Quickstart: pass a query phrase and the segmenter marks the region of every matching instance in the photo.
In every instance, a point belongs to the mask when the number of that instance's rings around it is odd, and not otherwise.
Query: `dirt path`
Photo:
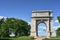
[[[34,40],[41,40],[45,38],[46,37],[38,37]]]

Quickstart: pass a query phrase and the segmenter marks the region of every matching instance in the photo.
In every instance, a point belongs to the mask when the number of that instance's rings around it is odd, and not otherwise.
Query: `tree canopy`
[[[27,25],[29,24],[25,21],[20,19],[14,18],[5,18],[7,19],[2,18],[1,20],[0,18],[0,37],[11,37],[9,35],[13,32],[15,35],[15,37],[26,36],[28,36],[30,33],[30,25]]]
[[[57,16],[57,18],[60,24],[60,16]]]

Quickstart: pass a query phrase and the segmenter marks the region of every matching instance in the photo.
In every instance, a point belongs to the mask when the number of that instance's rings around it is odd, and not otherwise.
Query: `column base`
[[[45,37],[48,38],[50,38],[50,36]]]

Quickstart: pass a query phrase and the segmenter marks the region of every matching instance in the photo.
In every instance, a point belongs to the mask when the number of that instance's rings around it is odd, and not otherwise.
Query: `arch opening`
[[[44,36],[45,38],[46,34],[46,25],[43,21],[43,23],[38,24],[37,30],[38,34],[36,35],[40,36]]]

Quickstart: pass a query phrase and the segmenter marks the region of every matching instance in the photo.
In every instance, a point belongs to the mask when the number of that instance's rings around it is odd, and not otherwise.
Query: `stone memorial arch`
[[[50,38],[50,37],[52,34],[52,11],[50,10],[35,10],[37,11],[32,11],[31,24],[31,32],[30,36],[38,37],[38,32],[37,32],[38,30],[37,25],[38,27],[39,23],[44,23],[46,26],[46,34],[47,32],[46,38]]]

